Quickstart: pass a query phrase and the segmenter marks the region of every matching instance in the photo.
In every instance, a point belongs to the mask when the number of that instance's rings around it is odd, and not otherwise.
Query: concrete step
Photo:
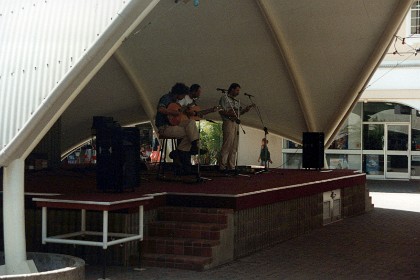
[[[195,256],[208,257],[212,257],[213,247],[220,245],[220,241],[218,240],[193,239],[187,238],[180,238],[158,237],[147,237],[144,241],[144,249],[145,253],[160,254],[167,254],[184,255]]]
[[[220,238],[220,231],[226,228],[227,226],[226,224],[204,223],[188,222],[170,221],[156,221],[149,223],[149,236],[171,237],[184,238],[193,238],[200,239],[219,240]]]
[[[233,209],[227,209],[203,208],[175,207],[169,206],[157,209],[157,220],[149,222],[148,227],[148,235],[144,238],[142,259],[143,263],[149,266],[169,267],[174,268],[194,270],[204,270],[225,263],[233,258],[232,244],[233,240]]]
[[[212,257],[207,257],[191,256],[171,254],[159,254],[147,253],[143,255],[142,261],[143,265],[147,266],[160,267],[172,268],[202,271],[208,268],[208,267],[212,261]]]
[[[158,220],[163,221],[169,221],[190,222],[207,223],[222,224],[227,225],[227,213],[233,213],[233,209],[200,208],[178,207],[163,207],[158,210]]]
[[[365,193],[365,211],[368,212],[373,210],[374,208],[374,204],[372,202],[372,198],[369,194],[369,190],[370,189],[366,188]]]

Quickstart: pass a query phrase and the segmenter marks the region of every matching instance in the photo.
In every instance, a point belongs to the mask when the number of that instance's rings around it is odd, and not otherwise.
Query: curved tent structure
[[[203,0],[199,1],[179,0],[119,0],[72,1],[0,0],[0,17],[0,166],[5,167],[4,192],[13,198],[23,201],[23,183],[18,174],[24,170],[22,162],[59,118],[62,132],[61,147],[63,152],[90,136],[91,119],[93,115],[111,115],[122,124],[153,120],[158,99],[177,81],[202,84],[205,94],[200,102],[202,107],[213,107],[221,96],[215,88],[227,88],[231,82],[239,82],[243,91],[253,95],[269,131],[300,143],[302,132],[308,131],[325,132],[327,145],[340,127],[340,122],[348,116],[383,57],[413,1],[409,0],[325,0],[321,1],[305,0],[287,1],[265,0]],[[257,114],[249,113],[243,117],[242,124],[253,127],[261,127]],[[10,264],[24,257],[23,253],[7,258],[13,253],[6,251],[6,266],[17,267]],[[10,190],[10,179],[16,175],[18,183]],[[16,241],[17,251],[22,251],[22,247]],[[247,103],[246,97],[242,96],[242,102]],[[8,225],[5,220],[5,232]],[[14,230],[25,230],[21,227]]]
[[[272,0],[216,1],[185,1],[73,1],[69,3],[42,1],[12,1],[2,6],[1,29],[2,34],[0,83],[2,108],[0,122],[0,165],[5,166],[12,160],[27,155],[54,122],[61,116],[63,137],[62,144],[63,151],[89,136],[92,115],[112,115],[123,124],[152,120],[158,98],[176,82],[200,83],[206,92],[201,101],[202,107],[210,107],[217,103],[220,95],[215,89],[228,87],[231,82],[239,82],[244,92],[252,94],[270,131],[298,142],[305,131],[323,131],[329,140],[339,126],[340,120],[347,116],[383,56],[413,1],[276,1]],[[243,124],[255,127],[261,126],[257,115],[250,113],[243,117]],[[137,11],[129,19],[120,11]]]

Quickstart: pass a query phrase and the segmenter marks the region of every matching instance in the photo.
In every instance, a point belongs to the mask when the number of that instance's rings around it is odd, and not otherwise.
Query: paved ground
[[[146,268],[142,271],[131,268],[107,267],[107,278],[114,280],[153,279],[225,279],[229,280],[250,279],[391,279],[420,279],[420,181],[369,181],[368,185],[376,208],[369,213],[340,221],[291,240],[279,244],[223,266],[203,272],[199,272],[160,268]],[[101,268],[86,266],[87,280],[97,279],[101,277]]]

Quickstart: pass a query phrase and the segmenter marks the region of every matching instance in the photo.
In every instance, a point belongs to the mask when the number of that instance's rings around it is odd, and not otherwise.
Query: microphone
[[[253,95],[246,93],[244,93],[244,95],[250,97],[255,97]]]
[[[226,92],[228,90],[220,88],[216,88],[217,92],[218,91]]]

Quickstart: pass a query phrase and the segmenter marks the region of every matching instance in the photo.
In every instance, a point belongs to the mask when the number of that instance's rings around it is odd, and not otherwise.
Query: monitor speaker
[[[313,168],[320,169],[324,167],[324,133],[320,132],[303,132],[303,143],[302,168]]]

